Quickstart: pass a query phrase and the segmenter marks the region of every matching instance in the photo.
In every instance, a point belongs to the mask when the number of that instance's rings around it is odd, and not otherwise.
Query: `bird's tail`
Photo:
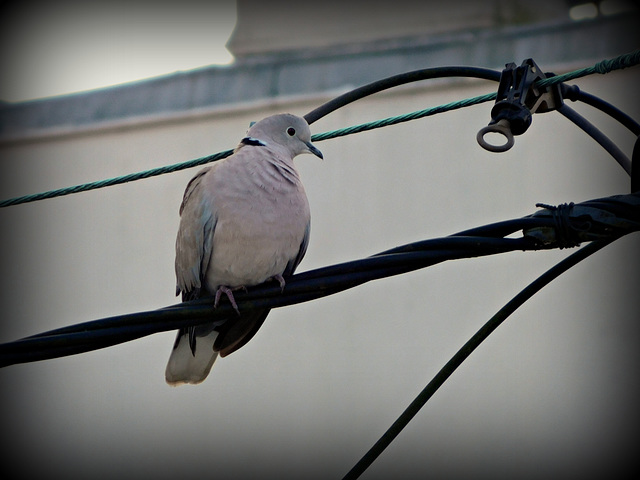
[[[179,330],[166,368],[165,375],[166,382],[172,386],[187,384],[199,384],[207,377],[218,355],[217,351],[213,349],[218,332],[206,326],[184,328]]]

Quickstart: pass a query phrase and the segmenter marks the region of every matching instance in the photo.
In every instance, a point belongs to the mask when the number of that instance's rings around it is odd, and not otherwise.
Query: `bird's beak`
[[[314,146],[311,142],[305,142],[306,147],[307,145],[308,151],[308,152],[313,154],[320,158],[321,159],[323,159],[323,155],[321,151]]]

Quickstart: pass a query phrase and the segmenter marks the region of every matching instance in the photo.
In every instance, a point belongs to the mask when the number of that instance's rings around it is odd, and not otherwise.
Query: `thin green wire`
[[[311,136],[313,141],[321,141],[340,137],[406,122],[449,111],[475,105],[496,99],[496,92],[487,94],[450,103],[388,118],[323,133]]]
[[[201,165],[225,158],[233,153],[233,150],[227,150],[215,154],[180,163],[165,166],[136,173],[129,174],[100,181],[92,182],[45,192],[7,199],[0,202],[0,207],[5,207],[47,199],[116,185],[173,172]]]
[[[612,59],[603,60],[590,67],[580,69],[560,75],[555,76],[536,82],[536,86],[543,87],[572,80],[578,78],[593,74],[604,74],[638,65],[640,62],[640,49],[635,51],[621,55]]]
[[[24,196],[7,199],[0,202],[0,208],[52,198],[107,187],[174,172],[202,165],[225,158],[232,154],[233,150],[228,150],[211,155],[184,162],[108,179]],[[431,108],[367,123],[314,135],[312,137],[312,141],[322,141],[362,132],[413,120],[436,114],[477,104],[495,99],[496,94],[492,93]]]
[[[215,154],[184,162],[108,179],[24,196],[16,197],[0,201],[0,208],[42,200],[126,183],[186,169],[205,164],[228,157],[233,151],[227,150]],[[349,135],[393,125],[490,101],[496,99],[496,93],[491,93],[401,115],[314,135],[312,141],[321,141]],[[542,80],[537,82],[537,86],[543,87],[594,74],[605,74],[612,71],[626,68],[640,64],[640,49],[630,53],[621,55],[613,59],[603,60],[592,66]]]

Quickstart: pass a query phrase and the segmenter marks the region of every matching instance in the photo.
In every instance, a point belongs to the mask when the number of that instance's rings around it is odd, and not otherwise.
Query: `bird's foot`
[[[278,281],[279,284],[281,289],[281,293],[283,291],[286,284],[286,283],[282,275],[280,274],[276,275],[275,275],[269,278],[267,281],[272,280]]]
[[[245,286],[240,286],[231,288],[226,286],[220,286],[216,291],[214,303],[214,307],[218,306],[221,296],[223,293],[226,295],[235,311],[240,317],[240,313],[236,302],[234,297],[233,292],[239,290],[243,290],[246,292],[247,290]]]

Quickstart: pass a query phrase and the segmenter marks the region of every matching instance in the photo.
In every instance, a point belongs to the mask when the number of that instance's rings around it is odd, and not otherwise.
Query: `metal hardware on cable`
[[[571,248],[579,246],[580,240],[576,238],[574,231],[579,230],[571,224],[571,216],[574,205],[572,201],[571,203],[554,206],[541,203],[537,203],[535,207],[543,208],[549,212],[554,224],[553,228],[547,230],[546,238],[539,235],[546,230],[545,228],[531,229],[525,233],[530,237],[536,237],[544,243],[555,243],[559,249],[567,248]]]
[[[536,82],[555,75],[551,74],[544,74],[532,59],[526,59],[519,67],[514,63],[508,63],[502,72],[496,98],[496,102],[491,111],[492,121],[478,132],[476,139],[480,146],[489,151],[498,153],[508,151],[514,144],[514,136],[523,134],[531,125],[533,113],[541,113],[557,109],[563,103],[558,83],[547,87],[537,87]],[[505,138],[505,143],[501,144],[491,143],[484,138],[489,133],[499,134]]]
[[[547,225],[541,224],[523,229],[523,237],[532,239],[545,248],[570,248],[575,247],[582,243],[612,238],[627,232],[640,230],[640,192],[632,194],[615,196],[592,200],[578,204],[571,203],[554,206],[537,202],[536,206],[543,209],[533,214],[528,218],[545,219],[550,219],[551,223]]]

